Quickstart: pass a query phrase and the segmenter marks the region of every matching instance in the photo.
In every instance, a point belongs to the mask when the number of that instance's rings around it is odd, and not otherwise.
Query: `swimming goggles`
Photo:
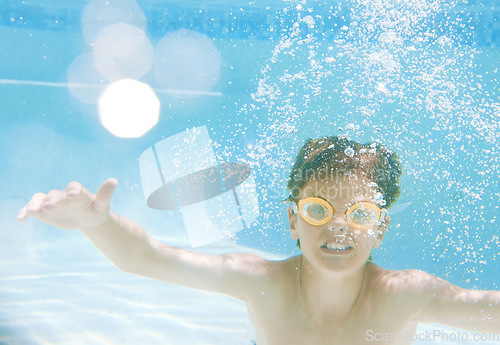
[[[331,204],[322,198],[314,197],[308,197],[301,200],[297,203],[290,201],[283,202],[294,211],[295,214],[299,213],[304,220],[310,224],[318,226],[325,224],[334,218],[335,210]],[[370,202],[358,202],[348,208],[345,214],[346,221],[349,226],[357,230],[367,230],[376,225],[380,225],[388,213],[387,209],[382,209]]]

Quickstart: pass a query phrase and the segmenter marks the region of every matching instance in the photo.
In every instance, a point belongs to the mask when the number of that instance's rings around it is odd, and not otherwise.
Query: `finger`
[[[23,221],[30,216],[34,216],[38,214],[40,210],[41,205],[46,201],[47,195],[43,193],[36,193],[25,207],[19,211],[17,218],[17,220],[22,222]]]
[[[19,211],[17,216],[16,219],[19,222],[24,222],[28,216],[27,213],[26,206]]]
[[[83,188],[83,186],[78,182],[74,181],[70,183],[69,183],[67,187],[65,192],[66,196],[68,199],[72,199],[76,198],[81,195]]]
[[[109,208],[109,202],[118,184],[117,180],[113,178],[109,178],[111,179],[106,180],[99,189],[96,195],[96,198],[94,203],[94,207],[97,211],[102,213],[106,212]]]
[[[53,208],[56,204],[65,198],[65,192],[63,191],[57,190],[54,190],[50,191],[45,199],[40,206],[40,208],[43,212],[44,209],[49,209]]]

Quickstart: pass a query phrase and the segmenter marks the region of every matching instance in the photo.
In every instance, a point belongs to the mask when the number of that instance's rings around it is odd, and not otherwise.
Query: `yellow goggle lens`
[[[333,207],[324,199],[311,197],[300,200],[298,204],[298,209],[301,216],[309,223],[313,225],[322,225],[328,222],[332,217],[334,213]]]
[[[355,204],[348,209],[346,213],[346,220],[349,225],[354,228],[358,230],[366,230],[372,227],[379,222],[380,218],[381,212],[380,208],[373,204],[368,202],[362,202]]]

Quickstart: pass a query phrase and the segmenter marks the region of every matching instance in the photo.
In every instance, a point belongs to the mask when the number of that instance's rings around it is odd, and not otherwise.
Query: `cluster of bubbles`
[[[499,241],[493,230],[498,217],[499,183],[499,101],[482,87],[482,75],[477,73],[475,57],[481,52],[472,45],[460,42],[470,26],[464,25],[454,2],[441,0],[359,0],[326,5],[304,0],[288,1],[280,16],[295,17],[292,25],[285,30],[263,70],[251,103],[244,106],[243,112],[261,119],[265,113],[270,122],[259,125],[259,137],[250,154],[252,165],[268,178],[260,191],[270,218],[282,213],[281,209],[272,210],[279,196],[286,197],[286,175],[304,138],[335,134],[362,142],[379,141],[399,153],[404,165],[403,187],[405,193],[410,193],[414,204],[422,204],[422,209],[414,209],[413,235],[400,232],[401,237],[422,236],[414,240],[429,245],[421,254],[445,265],[448,272],[472,272],[488,261],[484,257],[496,258]],[[452,255],[465,255],[463,260],[449,260]],[[461,36],[455,34],[456,27],[463,29]],[[474,226],[476,234],[467,229]]]
[[[157,93],[162,92],[174,97],[193,97],[207,92],[217,83],[220,72],[221,58],[211,39],[204,35],[193,31],[184,29],[168,33],[154,46],[146,33],[147,18],[134,0],[91,0],[83,12],[82,21],[83,34],[86,42],[92,51],[76,57],[68,69],[67,76],[70,92],[80,101],[87,104],[99,104],[99,114],[102,124],[111,132],[120,137],[139,137],[148,131],[159,121],[160,104]],[[154,76],[155,91],[149,84],[140,80],[147,77],[149,72]]]

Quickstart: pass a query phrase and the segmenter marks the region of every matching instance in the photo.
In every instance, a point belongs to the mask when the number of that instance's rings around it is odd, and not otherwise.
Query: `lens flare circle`
[[[168,34],[161,39],[155,49],[153,68],[157,83],[166,89],[181,91],[185,91],[189,96],[189,91],[201,92],[210,90],[217,82],[219,78],[221,65],[221,57],[212,40],[207,36],[191,30],[182,29]]]
[[[138,5],[134,0],[91,0],[84,10],[82,17],[82,28],[85,40],[89,45],[93,45],[103,29],[109,26],[119,23],[126,23],[144,30],[146,29],[146,16]]]
[[[156,125],[159,119],[160,107],[160,101],[150,86],[144,83],[130,79],[124,79],[115,82],[106,87],[106,88],[99,97],[98,108],[100,120],[103,126],[115,136],[125,138],[136,138],[143,135]]]
[[[153,59],[154,49],[149,39],[143,30],[134,26],[124,23],[120,23],[104,28],[92,47],[96,55],[96,68],[107,78],[112,81],[128,78],[138,79],[145,75],[151,68]],[[116,70],[120,72],[116,76]]]
[[[95,65],[96,58],[105,61],[110,58],[106,56],[101,56],[97,57],[95,53],[86,53],[76,57],[68,68],[67,73],[68,88],[71,94],[82,103],[89,104],[97,104],[99,96],[110,81],[98,71]],[[113,65],[108,72],[117,74],[120,72]]]

